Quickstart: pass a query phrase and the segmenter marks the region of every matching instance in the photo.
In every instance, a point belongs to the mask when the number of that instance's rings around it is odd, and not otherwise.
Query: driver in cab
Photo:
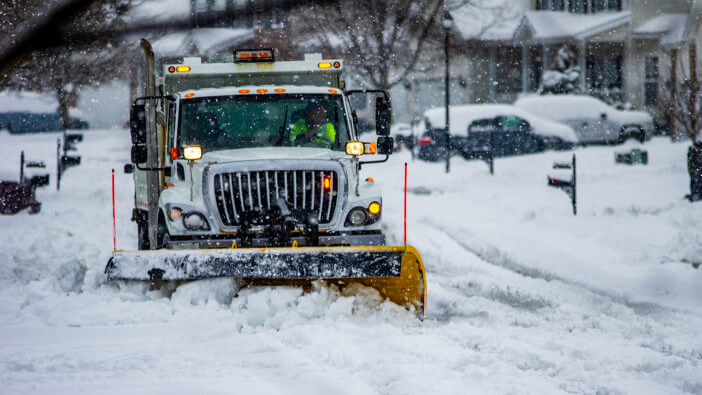
[[[308,144],[320,145],[326,147],[331,148],[335,142],[336,134],[334,125],[328,121],[326,109],[320,102],[307,107],[305,113],[305,119],[300,119],[295,122],[291,128],[290,133],[290,146],[300,146]]]

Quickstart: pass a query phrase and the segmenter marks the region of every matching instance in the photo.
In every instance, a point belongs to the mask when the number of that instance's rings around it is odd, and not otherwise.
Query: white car
[[[540,136],[544,141],[545,148],[556,148],[574,145],[579,141],[574,130],[566,124],[553,121],[509,104],[474,104],[472,105],[458,105],[450,107],[450,122],[452,135],[465,136],[471,124],[475,121],[495,118],[499,116],[511,116],[520,118],[527,121],[531,128],[531,133]],[[445,110],[443,106],[424,111],[424,122],[427,129],[445,129]]]
[[[619,110],[594,97],[583,95],[532,95],[518,99],[514,104],[518,107],[538,115],[542,117],[570,125],[575,130],[580,144],[595,143],[621,143],[630,138],[635,138],[642,142],[649,139],[654,131],[654,124],[651,116],[648,112]]]

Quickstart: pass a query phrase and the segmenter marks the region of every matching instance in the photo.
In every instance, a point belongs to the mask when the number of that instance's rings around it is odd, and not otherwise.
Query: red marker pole
[[[113,228],[113,250],[116,251],[116,226],[115,205],[115,173],[113,168],[112,171],[112,206]]]
[[[405,163],[404,168],[404,241],[405,247],[407,244],[407,163]]]

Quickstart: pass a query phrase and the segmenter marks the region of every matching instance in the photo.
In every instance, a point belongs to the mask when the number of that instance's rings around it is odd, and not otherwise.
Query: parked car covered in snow
[[[52,95],[30,92],[17,92],[7,91],[0,93],[0,130],[7,130],[11,133],[16,134],[55,131],[60,130],[60,117],[58,111],[58,102]],[[67,129],[85,129],[89,127],[88,123],[80,118],[82,114],[76,109],[70,108]]]
[[[630,138],[635,138],[642,142],[649,139],[655,133],[655,126],[651,116],[648,112],[619,110],[594,97],[583,95],[531,95],[519,99],[515,102],[515,106],[545,118],[567,124],[575,130],[580,144],[596,143],[621,143]]]
[[[495,134],[492,141],[496,149],[495,155],[502,156],[538,152],[547,149],[572,149],[577,141],[576,133],[567,125],[545,119],[513,106],[504,104],[482,104],[480,105],[463,105],[450,107],[451,140],[452,154],[458,153],[467,158],[474,157],[473,152],[485,149],[483,137],[490,135],[485,133],[484,127],[489,126]],[[438,160],[446,154],[445,121],[445,108],[434,108],[424,112],[424,122],[427,128],[425,133],[417,140],[420,160]]]
[[[467,137],[461,136],[452,136],[452,147],[466,159],[478,158],[489,151],[492,156],[509,156],[541,152],[549,148],[561,150],[572,149],[575,143],[551,136],[543,136],[533,133],[533,129],[527,120],[514,115],[500,115],[493,118],[487,118],[474,121],[469,125]]]

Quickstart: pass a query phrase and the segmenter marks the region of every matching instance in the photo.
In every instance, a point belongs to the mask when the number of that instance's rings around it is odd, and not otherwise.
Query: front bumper
[[[382,246],[386,245],[385,235],[379,232],[365,232],[361,233],[350,233],[328,234],[320,233],[319,238],[319,246]],[[178,237],[167,241],[165,248],[174,249],[197,249],[230,248],[233,246],[242,246],[242,240],[234,235],[233,237],[219,238],[184,238]],[[251,247],[269,247],[273,244],[268,237],[252,237],[249,242],[251,243]],[[295,243],[299,246],[309,246],[308,237],[300,236],[298,237],[290,237],[288,241],[291,247]]]

